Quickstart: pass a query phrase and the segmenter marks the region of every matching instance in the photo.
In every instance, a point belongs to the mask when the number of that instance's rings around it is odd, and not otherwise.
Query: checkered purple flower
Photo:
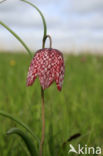
[[[55,49],[49,48],[43,48],[45,49],[41,49],[36,52],[31,62],[28,73],[27,78],[27,86],[31,86],[37,77],[38,76],[40,81],[41,87],[42,85],[43,90],[47,88],[55,81],[57,86],[57,88],[60,92],[61,91],[64,78],[64,61],[63,56],[61,52]]]

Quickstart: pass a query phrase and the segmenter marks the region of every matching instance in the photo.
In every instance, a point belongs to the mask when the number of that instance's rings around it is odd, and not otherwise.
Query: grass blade
[[[23,46],[31,57],[32,57],[32,55],[31,51],[25,43],[14,31],[1,21],[0,20],[0,25],[1,25],[11,33]]]
[[[25,124],[19,120],[17,119],[13,116],[7,113],[0,111],[0,115],[1,115],[14,121],[18,124],[24,128],[36,139],[39,144],[40,142],[40,141],[38,137],[34,135],[30,128]]]
[[[16,134],[20,136],[23,140],[25,142],[26,146],[28,148],[28,152],[29,151],[31,156],[37,156],[37,152],[36,151],[35,146],[32,141],[30,137],[21,130],[17,128],[14,128],[10,129],[7,133],[7,135]]]

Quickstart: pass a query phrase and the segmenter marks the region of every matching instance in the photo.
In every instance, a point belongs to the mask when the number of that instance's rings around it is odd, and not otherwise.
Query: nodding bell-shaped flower
[[[43,89],[43,90],[47,88],[55,81],[57,86],[57,88],[60,92],[61,91],[64,78],[64,61],[63,56],[61,52],[55,49],[53,49],[51,48],[52,46],[52,40],[50,36],[51,35],[46,35],[46,36],[43,40],[43,47],[44,47],[46,39],[49,38],[50,42],[50,48],[48,48],[44,48],[37,51],[34,56],[31,62],[28,73],[27,78],[27,86],[28,86],[32,85],[36,78],[39,77],[40,83]]]
[[[64,61],[63,56],[61,52],[55,49],[49,48],[44,48],[39,50],[38,50],[35,54],[31,62],[28,73],[27,78],[27,86],[31,86],[37,77],[38,76],[40,81],[41,87],[42,85],[43,90],[47,88],[55,81],[57,86],[57,88],[60,92],[62,88],[62,84],[64,79]]]

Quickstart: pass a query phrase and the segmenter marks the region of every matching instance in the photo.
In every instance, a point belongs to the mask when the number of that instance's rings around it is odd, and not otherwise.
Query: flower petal
[[[37,76],[37,70],[36,61],[34,57],[29,68],[29,69],[27,77],[27,84],[26,82],[27,86],[31,86],[36,78]]]
[[[40,83],[43,89],[45,89],[49,87],[53,82],[54,81],[56,81],[58,91],[59,89],[59,92],[62,88],[62,85],[64,77],[64,61],[63,56],[61,52],[55,49],[47,48],[43,48],[45,49],[41,49],[37,51],[33,59],[29,68],[28,76],[27,77],[27,86],[32,85],[34,81],[37,76],[39,77]]]

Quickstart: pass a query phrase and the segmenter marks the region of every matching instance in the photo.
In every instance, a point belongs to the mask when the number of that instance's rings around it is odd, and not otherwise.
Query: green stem
[[[36,9],[39,13],[42,19],[44,28],[44,33],[43,38],[45,38],[47,34],[47,28],[46,21],[43,14],[38,8],[38,7],[33,4],[32,3],[27,1],[28,0],[20,0],[30,5]]]
[[[36,137],[28,126],[14,117],[11,115],[7,113],[0,111],[0,115],[1,115],[14,121],[16,121],[16,123],[17,123],[28,131],[38,142],[39,143],[40,142],[38,137]]]
[[[46,35],[45,38],[43,38],[42,48],[45,48],[45,43],[47,38],[49,38],[50,44],[49,48],[52,48],[52,39],[50,35]]]
[[[42,132],[40,144],[40,156],[44,155],[43,154],[43,148],[45,137],[45,108],[44,95],[44,91],[42,87],[41,88],[41,93],[42,107],[42,113],[41,111],[42,115]]]
[[[40,156],[44,155],[43,154],[43,147],[45,139],[45,108],[44,95],[44,91],[42,87],[41,88],[41,93],[42,107],[42,134],[40,144]],[[52,40],[50,35],[46,35],[44,39],[43,37],[42,48],[45,48],[45,43],[47,38],[49,38],[50,42],[50,49],[52,46]]]
[[[21,38],[10,28],[5,24],[1,21],[0,20],[0,25],[1,25],[5,28],[18,40],[24,47],[27,51],[30,56],[32,57],[32,55],[31,51]]]

